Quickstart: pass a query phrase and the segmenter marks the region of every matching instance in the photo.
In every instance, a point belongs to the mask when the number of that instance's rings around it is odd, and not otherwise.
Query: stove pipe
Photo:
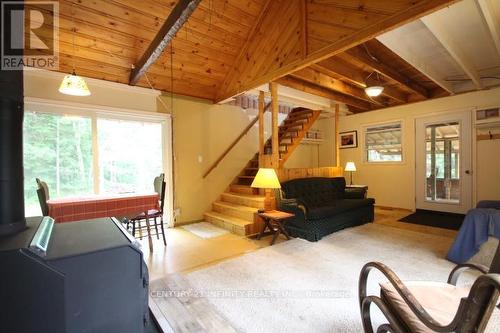
[[[23,90],[23,70],[0,70],[0,236],[2,236],[14,234],[26,228],[24,209],[24,190],[23,159],[23,117],[24,113]]]

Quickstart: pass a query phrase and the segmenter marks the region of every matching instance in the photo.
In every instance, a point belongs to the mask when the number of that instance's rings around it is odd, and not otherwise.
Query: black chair
[[[43,216],[48,216],[49,212],[49,210],[47,202],[50,198],[48,184],[47,186],[46,182],[42,181],[38,178],[36,178],[36,182],[38,186],[37,191],[37,193],[42,213]]]
[[[154,230],[158,240],[161,233],[163,240],[165,246],[167,244],[166,240],[164,228],[164,223],[163,218],[165,197],[165,193],[166,183],[164,180],[164,175],[163,173],[154,178],[154,187],[155,191],[159,196],[159,209],[149,210],[148,213],[149,220],[154,222],[152,225],[150,222],[150,228],[149,232],[151,232],[151,228],[155,227]],[[137,231],[141,240],[146,234],[144,233],[148,231],[146,225],[142,225],[141,222],[146,220],[146,216],[145,213],[141,213],[141,214],[133,218],[126,222],[128,230],[131,224],[132,234],[135,238]],[[157,228],[160,227],[160,230]]]

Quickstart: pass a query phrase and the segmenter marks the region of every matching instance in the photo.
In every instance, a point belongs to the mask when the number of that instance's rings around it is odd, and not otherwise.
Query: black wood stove
[[[141,251],[133,238],[129,236],[117,220],[110,218],[59,224],[54,224],[52,219],[47,217],[24,218],[22,129],[23,115],[23,71],[0,71],[0,332],[41,333],[76,332],[134,332],[143,332],[147,329],[148,317],[148,273]]]

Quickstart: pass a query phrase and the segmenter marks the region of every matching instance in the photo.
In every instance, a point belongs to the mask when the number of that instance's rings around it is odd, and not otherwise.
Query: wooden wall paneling
[[[309,168],[284,168],[277,170],[277,174],[281,183],[285,181],[299,178],[322,177],[343,177],[343,169],[340,167],[335,167],[331,167]]]

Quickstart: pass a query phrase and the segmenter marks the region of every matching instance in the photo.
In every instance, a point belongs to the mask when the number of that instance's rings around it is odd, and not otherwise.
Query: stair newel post
[[[340,152],[339,131],[339,113],[340,111],[339,104],[335,104],[335,108],[334,127],[335,131],[334,135],[335,149],[335,159],[336,167],[340,167]]]
[[[264,162],[264,151],[265,147],[264,134],[265,125],[264,122],[265,100],[265,93],[262,91],[259,92],[258,105],[259,111],[258,115],[259,135],[259,167],[265,167]]]
[[[271,101],[272,123],[272,167],[278,170],[279,166],[279,140],[278,135],[279,131],[278,126],[278,111],[279,107],[278,94],[278,88],[277,83],[273,82],[269,82],[269,88],[271,95]]]

